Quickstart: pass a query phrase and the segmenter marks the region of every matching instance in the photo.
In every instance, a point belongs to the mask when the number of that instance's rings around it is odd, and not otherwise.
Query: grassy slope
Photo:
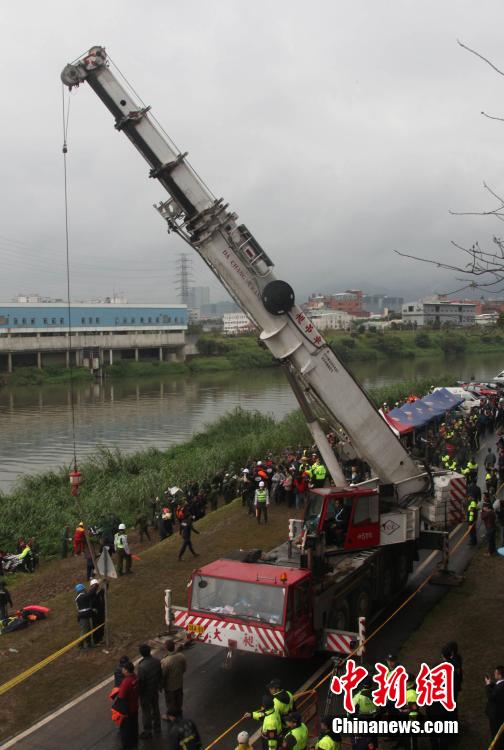
[[[401,662],[407,665],[409,670],[416,673],[422,661],[433,665],[440,657],[440,648],[450,640],[457,641],[463,658],[464,674],[463,688],[459,696],[459,710],[461,725],[460,743],[456,746],[461,750],[483,749],[489,745],[488,723],[484,712],[486,700],[483,677],[486,673],[493,674],[493,667],[504,662],[504,647],[500,624],[504,607],[503,558],[498,556],[489,559],[480,551],[467,569],[464,583],[459,587],[451,589],[438,605],[428,614],[419,630],[412,634],[401,651]]]
[[[136,656],[138,644],[165,631],[163,602],[164,588],[172,588],[174,604],[186,605],[186,583],[194,566],[194,559],[189,555],[180,563],[176,560],[181,537],[176,535],[141,552],[141,562],[134,563],[134,575],[113,581],[110,588],[111,637],[113,642],[108,655],[101,648],[91,652],[72,651],[3,696],[0,705],[0,740],[5,738],[35,722],[38,718],[111,673],[119,657],[124,653]],[[0,669],[2,683],[41,660],[78,636],[73,596],[73,585],[79,580],[71,560],[51,563],[46,574],[51,576],[53,583],[66,581],[67,590],[41,603],[51,607],[50,619],[18,632],[1,636]],[[238,500],[208,515],[195,525],[201,534],[193,539],[194,548],[201,554],[197,565],[206,563],[234,549],[245,546],[260,546],[267,550],[285,540],[287,533],[287,522],[291,511],[283,506],[273,506],[268,526],[257,527],[255,519],[249,518]],[[32,579],[19,579],[12,592],[18,605],[26,604],[39,574]],[[9,648],[17,649],[18,653],[9,652]]]

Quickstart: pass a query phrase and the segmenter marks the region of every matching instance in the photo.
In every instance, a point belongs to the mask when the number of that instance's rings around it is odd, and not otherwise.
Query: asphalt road
[[[217,647],[195,644],[186,651],[188,666],[185,683],[185,714],[196,720],[205,745],[209,743],[246,711],[258,706],[266,682],[273,677],[280,677],[289,689],[296,690],[327,660],[325,655],[304,662],[241,654],[231,671],[224,668],[223,651]],[[31,729],[2,745],[0,750],[13,747],[17,750],[56,750],[65,747],[75,750],[115,750],[120,748],[116,730],[110,719],[108,695],[112,681],[106,685],[92,690],[82,699],[76,699]],[[368,646],[366,659],[372,662],[382,658],[390,651],[397,651],[413,630],[419,628],[426,615],[446,591],[445,587],[430,585],[422,590],[414,600],[401,611]],[[404,599],[411,593],[433,568],[434,560],[424,565],[428,552],[419,562],[404,593]],[[472,550],[464,541],[453,558],[450,568],[461,573],[469,562]],[[167,729],[164,725],[162,737],[140,742],[140,748],[163,749]],[[219,749],[226,750],[236,747],[236,730],[218,744]],[[252,732],[257,728],[252,721],[242,726]],[[325,689],[320,692],[320,705],[322,711],[325,700]],[[452,543],[457,541],[464,529],[460,530],[453,535]],[[394,608],[381,614],[383,620]]]

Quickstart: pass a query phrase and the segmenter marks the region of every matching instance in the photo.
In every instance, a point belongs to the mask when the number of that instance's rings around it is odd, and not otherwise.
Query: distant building
[[[245,333],[254,330],[255,326],[247,315],[242,312],[235,312],[231,313],[227,313],[223,315],[223,331],[225,335],[235,335],[241,333]]]
[[[355,317],[343,311],[338,311],[323,309],[310,312],[310,319],[320,331],[331,330],[349,330]]]
[[[475,320],[476,325],[485,326],[496,325],[498,321],[499,317],[499,313],[495,312],[485,313],[478,315],[476,315]]]
[[[209,305],[210,301],[210,288],[206,286],[195,286],[189,288],[188,293],[188,307],[192,309],[201,309],[204,305]]]
[[[339,292],[328,295],[315,294],[311,296],[309,300],[302,306],[310,315],[311,311],[323,309],[341,311],[359,317],[367,317],[368,313],[363,308],[363,292],[359,290],[347,290],[344,292]]]
[[[377,314],[381,315],[388,311],[389,313],[393,311],[396,312],[401,312],[404,302],[403,297],[396,297],[385,295],[381,295],[377,294],[373,295],[363,295],[362,305],[364,310],[372,314]]]
[[[200,309],[200,320],[206,320],[218,318],[222,318],[223,315],[228,313],[239,312],[240,310],[239,306],[234,302],[230,300],[226,300],[218,302],[202,305]]]
[[[79,303],[71,305],[71,353],[70,348],[68,307],[66,303],[49,302],[45,303],[0,303],[0,370],[10,371],[16,366],[70,365],[82,366],[87,362],[110,363],[123,359],[155,359],[160,361],[183,358],[188,318],[187,308],[183,305],[92,303]]]
[[[404,323],[411,323],[419,327],[428,325],[433,326],[438,326],[446,324],[454,326],[470,326],[475,324],[476,304],[467,302],[458,302],[445,299],[433,298],[435,299],[425,299],[404,304],[402,308],[402,318]]]

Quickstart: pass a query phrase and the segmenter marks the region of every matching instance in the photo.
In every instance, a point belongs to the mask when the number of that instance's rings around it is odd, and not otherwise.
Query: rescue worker
[[[193,556],[200,556],[194,550],[192,546],[191,538],[191,534],[193,530],[197,535],[199,532],[193,525],[192,521],[192,517],[188,515],[187,517],[183,518],[180,523],[180,533],[182,537],[183,542],[178,555],[178,560],[181,561],[184,553],[188,547]]]
[[[288,714],[292,712],[294,708],[294,699],[292,693],[282,688],[282,682],[278,679],[273,679],[266,685],[269,692],[273,699],[275,709],[279,715],[283,724]]]
[[[73,547],[74,555],[79,555],[84,552],[85,546],[85,531],[83,522],[80,522],[76,528],[74,532],[73,539]]]
[[[143,542],[144,533],[150,542],[150,536],[148,528],[148,522],[147,515],[140,509],[137,514],[134,526],[136,529],[138,526],[140,542]]]
[[[125,534],[126,527],[124,523],[119,523],[118,530],[114,537],[114,545],[118,558],[118,568],[117,572],[119,576],[123,576],[123,567],[125,562],[125,573],[130,575],[131,571],[132,558],[126,533]]]
[[[341,735],[336,735],[332,730],[332,720],[330,716],[325,716],[320,721],[320,733],[317,741],[315,745],[315,750],[341,750],[342,746],[341,741]]]
[[[8,616],[8,605],[13,606],[11,596],[3,580],[0,583],[0,623],[6,620]]]
[[[251,745],[249,743],[249,734],[245,731],[241,731],[237,736],[237,740],[238,744],[235,750],[253,750]]]
[[[78,583],[75,586],[76,597],[75,595],[75,603],[77,611],[77,618],[80,628],[80,636],[83,636],[90,632],[92,628],[92,609],[89,595],[85,587],[82,583]],[[90,648],[93,646],[92,636],[89,636],[79,642],[78,647],[79,649]]]
[[[364,717],[368,718],[373,717],[376,713],[377,709],[371,697],[372,689],[371,679],[367,678],[363,682],[359,691],[353,696],[352,701],[355,708],[355,712],[358,717]]]
[[[261,738],[262,746],[262,750],[276,750],[279,746],[280,737],[282,730],[282,725],[280,717],[274,706],[273,698],[269,695],[264,695],[262,699],[262,705],[261,709],[253,712],[244,714],[244,718],[252,718],[257,721],[262,720]]]
[[[134,750],[138,745],[138,710],[139,706],[138,687],[138,680],[134,670],[134,665],[129,660],[121,666],[122,677],[113,706],[113,713],[118,714],[120,719],[119,730],[122,750]]]
[[[260,481],[254,495],[254,505],[256,509],[256,516],[259,525],[261,522],[261,517],[264,516],[264,522],[268,523],[268,514],[267,510],[269,505],[269,493],[264,481]]]
[[[407,715],[408,720],[413,721],[420,721],[422,718],[418,708],[417,701],[416,680],[414,675],[408,674],[406,686],[406,705],[402,708],[400,710],[403,715]],[[401,746],[408,750],[417,750],[418,744],[417,734],[409,733],[399,737],[399,742]]]
[[[467,514],[467,521],[470,528],[469,540],[470,546],[477,546],[477,527],[478,505],[475,499],[471,497],[468,497]]]
[[[321,461],[318,457],[311,467],[311,474],[314,487],[323,487],[325,483],[327,472],[325,465]]]
[[[302,722],[301,715],[296,711],[289,713],[286,719],[287,730],[282,745],[282,749],[289,750],[305,750],[308,745],[309,734],[307,726]]]
[[[202,750],[202,745],[200,736],[196,724],[191,720],[183,717],[181,713],[177,714],[168,714],[168,718],[171,723],[171,727],[168,734],[166,746],[167,750]]]

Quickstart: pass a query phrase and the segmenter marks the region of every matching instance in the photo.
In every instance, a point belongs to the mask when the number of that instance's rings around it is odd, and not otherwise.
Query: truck
[[[436,506],[437,486],[441,481],[443,502],[451,502],[450,483],[464,481],[458,474],[434,471],[415,462],[391,427],[297,302],[291,285],[274,275],[274,265],[266,251],[225,200],[215,196],[187,161],[188,154],[179,150],[153,115],[115,68],[103,46],[96,46],[63,69],[60,79],[70,90],[86,82],[114,116],[116,130],[125,134],[149,165],[149,177],[158,180],[169,196],[154,206],[169,230],[195,250],[260,332],[260,340],[282,365],[322,458],[329,471],[333,485],[312,490],[303,519],[291,519],[289,540],[264,556],[260,551],[238,551],[195,570],[188,585],[188,608],[166,606],[168,622],[184,628],[195,640],[222,646],[227,652],[246,651],[285,657],[308,658],[317,650],[348,653],[357,635],[350,627],[359,618],[372,616],[403,589],[420,548],[446,548],[446,533],[420,529],[424,508]],[[373,474],[369,480],[350,487],[341,463],[357,457],[367,462]],[[459,484],[450,514],[453,521],[462,520]],[[335,426],[336,446],[327,438],[322,419]]]

